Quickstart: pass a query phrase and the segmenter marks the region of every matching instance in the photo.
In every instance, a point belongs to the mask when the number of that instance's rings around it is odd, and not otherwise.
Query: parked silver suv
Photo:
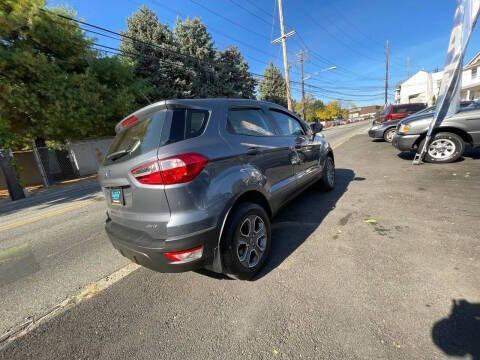
[[[307,187],[314,184],[327,191],[333,189],[335,182],[334,156],[331,147],[320,133],[322,126],[316,125],[312,128],[282,107],[272,103],[249,100],[223,99],[199,99],[195,100],[171,100],[159,102],[146,107],[125,118],[116,127],[116,135],[98,175],[108,205],[106,230],[113,245],[122,255],[148,268],[163,272],[180,272],[203,267],[244,279],[250,278],[258,272],[267,258],[271,245],[270,221],[280,208]]]
[[[425,161],[433,163],[447,163],[456,161],[462,156],[465,150],[466,146],[480,147],[480,102],[476,101],[462,101],[458,112],[452,116],[443,120],[439,127],[435,129],[435,133],[425,156]],[[430,108],[431,112],[423,112],[412,115],[404,119],[397,125],[396,132],[392,141],[393,146],[402,151],[410,151],[422,149],[429,126],[434,116],[434,108]]]

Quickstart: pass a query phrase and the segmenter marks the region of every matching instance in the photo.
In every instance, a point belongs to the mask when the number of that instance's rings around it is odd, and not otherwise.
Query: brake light
[[[172,252],[168,252],[164,253],[165,258],[172,263],[184,263],[196,260],[201,258],[203,253],[203,246],[199,246],[194,248]]]
[[[133,115],[121,121],[120,126],[125,129],[133,126],[138,123],[139,120],[138,119],[135,115]]]
[[[196,153],[187,153],[163,159],[145,163],[131,170],[132,175],[142,184],[153,185],[167,185],[185,183],[193,180],[204,168],[208,161],[206,157]]]

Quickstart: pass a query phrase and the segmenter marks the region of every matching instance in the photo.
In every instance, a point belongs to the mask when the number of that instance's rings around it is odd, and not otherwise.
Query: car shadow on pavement
[[[336,186],[334,190],[330,192],[323,192],[313,187],[308,189],[288,204],[280,211],[274,219],[272,225],[272,245],[270,255],[264,267],[260,272],[253,280],[260,279],[276,268],[298,248],[302,245],[305,241],[318,227],[329,213],[335,208],[338,201],[347,190],[350,183],[357,180],[362,180],[365,178],[356,178],[354,172],[349,169],[336,169]]]
[[[480,303],[471,303],[466,300],[453,300],[451,312],[448,318],[442,319],[435,323],[432,329],[432,338],[435,345],[441,349],[446,354],[450,356],[463,357],[470,355],[473,360],[480,360]]]
[[[480,159],[480,148],[475,148],[469,147],[467,148],[466,148],[464,153],[462,157],[458,160],[455,162],[460,162],[466,160],[463,158],[470,158],[474,160],[476,160]],[[414,159],[416,152],[414,151],[405,151],[397,154],[398,157],[404,160],[406,160],[410,161]]]

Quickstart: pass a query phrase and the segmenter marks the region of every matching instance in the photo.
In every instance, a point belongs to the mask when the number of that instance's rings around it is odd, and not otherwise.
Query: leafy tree
[[[341,108],[341,107],[338,101],[331,101],[321,110],[317,112],[317,115],[319,119],[324,120],[332,120],[337,118],[341,118],[345,117],[345,110]]]
[[[283,77],[280,71],[274,64],[270,63],[264,71],[263,78],[260,82],[259,87],[259,91],[260,99],[273,102],[279,104],[283,106],[287,106],[287,100],[285,82]]]
[[[217,76],[216,95],[219,96],[246,98],[253,98],[255,90],[256,82],[249,72],[249,67],[237,47],[229,47],[222,51],[217,53]]]
[[[322,110],[323,110],[325,106],[323,102],[319,99],[315,99],[312,95],[308,94],[305,97],[305,99],[306,121],[311,122],[316,120],[319,119],[317,114]],[[301,101],[297,101],[294,108],[298,114],[302,114],[302,105]]]
[[[127,19],[127,31],[123,33],[124,37],[122,39],[120,48],[125,56],[129,58],[129,62],[133,65],[136,76],[147,81],[152,86],[152,92],[150,95],[155,101],[167,98],[177,97],[180,94],[175,90],[179,76],[183,68],[183,63],[176,53],[177,49],[174,36],[167,25],[161,24],[156,14],[151,10],[144,6]]]
[[[177,19],[174,31],[175,40],[180,53],[184,55],[183,62],[183,75],[182,80],[179,84],[182,91],[182,97],[204,97],[215,96],[217,92],[215,88],[216,82],[215,70],[214,66],[216,53],[212,39],[206,27],[199,18],[188,18],[184,20]]]
[[[0,34],[0,73],[2,77],[0,96],[0,103],[2,110],[2,118],[9,123],[9,127],[17,134],[17,140],[28,138],[36,140],[39,145],[43,145],[48,131],[48,123],[56,105],[62,98],[62,94],[51,90],[57,83],[65,79],[65,72],[81,72],[88,64],[86,57],[91,42],[85,38],[78,27],[61,21],[53,14],[40,11],[44,4],[41,0],[22,0],[20,5],[10,6],[9,2],[1,2],[2,13],[7,15]],[[66,14],[64,10],[55,10]]]
[[[73,16],[70,12],[60,9],[41,11],[44,2],[36,0],[20,0],[21,6],[11,6],[6,2],[1,2],[1,11],[8,16],[0,32],[0,106],[1,110],[0,131],[0,142],[16,148],[29,147],[33,141],[39,146],[46,146],[46,140],[59,140],[74,139],[112,134],[113,124],[137,106],[138,90],[143,86],[135,79],[130,65],[123,63],[116,58],[108,59],[98,58],[99,54],[90,49],[91,42],[75,23],[62,20],[55,13]]]

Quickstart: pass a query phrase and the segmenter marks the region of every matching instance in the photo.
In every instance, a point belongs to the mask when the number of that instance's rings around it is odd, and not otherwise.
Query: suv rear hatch
[[[103,163],[99,170],[98,175],[107,203],[109,217],[113,222],[129,228],[148,233],[153,238],[162,239],[166,237],[166,226],[170,218],[170,211],[163,185],[144,185],[134,179],[132,173],[133,169],[146,162],[156,160],[158,149],[161,144],[168,112],[165,105],[157,105],[153,107],[147,107],[122,120],[116,127],[117,134],[110,147]]]

